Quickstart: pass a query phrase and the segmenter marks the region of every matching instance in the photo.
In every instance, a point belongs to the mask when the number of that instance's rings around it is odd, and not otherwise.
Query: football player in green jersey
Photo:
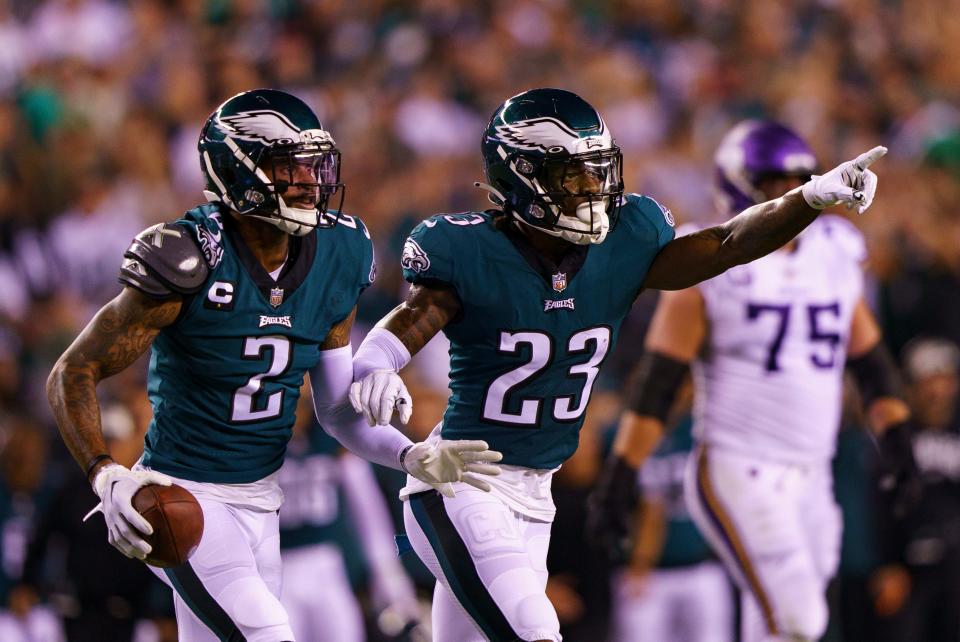
[[[280,91],[259,88],[226,100],[207,120],[198,142],[208,202],[174,222],[155,225],[138,235],[125,255],[120,274],[123,292],[103,307],[56,364],[48,380],[48,396],[64,440],[98,494],[112,544],[128,556],[143,559],[150,551],[151,526],[130,504],[141,485],[177,483],[194,493],[204,513],[204,532],[198,548],[187,564],[153,571],[174,589],[180,641],[245,640],[252,642],[293,641],[288,618],[277,597],[280,589],[280,558],[277,511],[283,499],[277,479],[295,418],[295,409],[305,374],[309,372],[317,418],[327,431],[349,449],[377,463],[409,471],[431,485],[462,479],[482,489],[487,485],[476,475],[495,474],[497,454],[480,441],[414,444],[394,428],[370,428],[353,411],[347,398],[353,370],[349,337],[358,297],[375,276],[372,242],[361,220],[341,213],[340,152],[311,109],[299,99]],[[112,461],[101,433],[96,383],[132,364],[148,347],[152,347],[147,389],[154,411],[141,461],[131,470]]]
[[[368,335],[355,356],[351,400],[371,423],[387,424],[395,406],[405,411],[410,401],[396,372],[441,329],[450,338],[451,395],[442,421],[430,438],[483,439],[503,454],[503,474],[491,481],[492,493],[479,493],[457,482],[443,495],[412,478],[403,492],[406,528],[415,550],[438,579],[433,606],[434,633],[440,640],[560,640],[558,619],[544,591],[547,577],[545,561],[554,509],[550,493],[551,474],[574,452],[593,383],[637,294],[645,288],[681,289],[776,250],[813,221],[824,207],[841,202],[866,210],[874,195],[877,177],[866,168],[886,151],[879,147],[776,199],[756,205],[721,225],[675,239],[671,212],[649,197],[625,193],[621,176],[622,156],[600,114],[577,95],[559,89],[534,89],[512,97],[495,111],[481,142],[488,191],[496,210],[431,217],[416,227],[405,244],[402,261],[405,278],[412,283],[407,298]]]

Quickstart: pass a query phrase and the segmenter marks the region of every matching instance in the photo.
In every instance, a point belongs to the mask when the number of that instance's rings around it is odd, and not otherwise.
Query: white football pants
[[[690,460],[685,481],[685,499],[692,517],[749,600],[743,607],[742,642],[769,642],[786,639],[818,640],[826,630],[828,619],[826,588],[838,565],[842,518],[833,496],[830,462],[811,464],[776,463],[724,450],[699,446]]]
[[[210,500],[197,498],[204,513],[204,531],[198,549],[186,564],[164,569],[149,567],[158,577],[174,590],[179,642],[283,642],[295,640],[286,613],[279,600],[282,576],[279,543],[279,526],[277,512],[256,511]]]
[[[547,640],[557,642],[561,640],[557,615],[545,592],[548,575],[546,565],[551,523],[528,518],[514,511],[492,493],[487,493],[458,484],[456,498],[446,498],[435,491],[416,493],[404,501],[404,519],[406,532],[415,551],[437,580],[432,608],[433,639],[445,642],[503,642]]]

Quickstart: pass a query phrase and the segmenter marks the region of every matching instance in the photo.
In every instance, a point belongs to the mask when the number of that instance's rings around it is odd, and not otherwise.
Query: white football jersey
[[[842,404],[842,380],[853,311],[863,289],[862,263],[867,256],[861,234],[849,221],[838,216],[822,215],[799,236],[795,251],[781,250],[698,285],[705,301],[708,326],[704,349],[692,367],[695,386],[694,435],[701,443],[781,461],[801,462],[831,459],[834,451]]]

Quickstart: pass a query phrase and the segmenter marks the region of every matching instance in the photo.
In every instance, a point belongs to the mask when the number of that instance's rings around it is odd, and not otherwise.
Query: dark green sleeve
[[[636,217],[635,224],[644,225],[648,227],[648,233],[652,235],[658,251],[675,238],[675,221],[670,210],[651,197],[631,193],[627,198],[627,206],[633,206],[630,208],[636,211],[631,214]]]
[[[443,224],[439,217],[432,217],[420,223],[411,233],[404,245],[401,262],[404,279],[411,283],[430,282],[440,282],[453,285],[455,281],[454,252],[450,241],[448,225]]]

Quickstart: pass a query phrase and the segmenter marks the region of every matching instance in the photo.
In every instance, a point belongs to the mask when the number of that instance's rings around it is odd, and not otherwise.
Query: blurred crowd
[[[402,291],[398,258],[404,236],[418,220],[437,212],[483,209],[479,136],[489,114],[506,98],[533,86],[558,86],[577,92],[600,109],[624,153],[627,190],[653,195],[682,221],[714,222],[712,150],[730,125],[748,116],[777,117],[806,137],[826,168],[881,143],[891,151],[877,166],[881,189],[868,215],[855,219],[870,247],[870,297],[895,355],[923,349],[908,374],[914,383],[933,376],[937,382],[916,392],[917,409],[941,408],[928,425],[938,433],[916,447],[946,490],[936,497],[935,523],[911,536],[912,523],[876,528],[865,487],[871,443],[857,430],[848,438],[850,463],[838,475],[838,488],[853,492],[847,530],[863,539],[843,561],[858,579],[837,599],[839,620],[904,622],[898,640],[959,639],[922,637],[911,598],[960,612],[960,586],[949,584],[923,594],[921,577],[960,557],[960,449],[942,445],[956,443],[957,345],[960,341],[960,14],[945,0],[498,0],[467,3],[450,0],[0,0],[0,605],[0,640],[55,641],[60,623],[91,617],[156,623],[140,639],[171,639],[162,589],[154,595],[151,578],[128,567],[130,591],[109,591],[91,565],[124,562],[104,541],[93,557],[71,558],[77,537],[57,538],[55,532],[84,533],[77,519],[93,504],[57,436],[42,388],[51,365],[96,309],[120,290],[116,277],[121,255],[135,233],[203,201],[196,141],[201,125],[215,106],[238,91],[271,86],[296,93],[315,109],[342,151],[347,212],[364,218],[376,240],[380,279],[362,299],[361,321],[370,324],[396,303]],[[592,409],[579,454],[559,476],[551,595],[571,640],[601,640],[609,606],[606,571],[582,555],[575,525],[602,456],[600,429],[617,413],[620,385],[638,350],[655,297],[646,293],[636,306]],[[145,368],[133,368],[100,386],[101,399],[119,412],[103,422],[133,461],[151,412],[143,390]],[[445,384],[443,347],[424,357],[411,376],[417,413],[412,430],[426,433],[442,412]],[[835,640],[873,640],[835,628]],[[936,540],[911,559],[911,541]],[[62,522],[51,536],[51,514]]]

